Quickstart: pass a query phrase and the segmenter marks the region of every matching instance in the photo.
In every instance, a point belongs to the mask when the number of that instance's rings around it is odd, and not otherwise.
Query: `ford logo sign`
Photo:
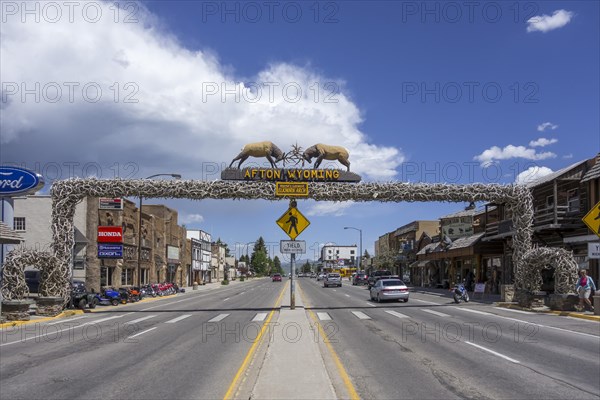
[[[26,169],[15,167],[4,167],[0,167],[0,196],[9,196],[25,194],[29,192],[35,192],[41,189],[44,185],[44,181],[42,176],[32,171]]]

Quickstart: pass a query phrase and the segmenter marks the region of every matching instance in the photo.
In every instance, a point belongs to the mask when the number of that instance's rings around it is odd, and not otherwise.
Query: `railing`
[[[551,224],[578,223],[583,215],[578,211],[569,211],[569,206],[551,206],[545,208],[536,210],[534,214],[534,226],[546,225]],[[556,214],[556,221],[555,218],[555,212]]]

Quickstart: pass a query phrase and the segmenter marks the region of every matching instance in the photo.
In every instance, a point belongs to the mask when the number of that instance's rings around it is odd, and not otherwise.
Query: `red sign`
[[[123,236],[122,227],[118,226],[98,226],[98,233],[97,242],[102,243],[123,243]]]

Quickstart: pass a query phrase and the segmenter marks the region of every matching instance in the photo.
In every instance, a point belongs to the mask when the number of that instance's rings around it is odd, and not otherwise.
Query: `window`
[[[567,199],[568,211],[571,212],[577,212],[580,210],[579,203],[579,198],[578,189],[572,189],[567,192]]]
[[[356,254],[355,253],[355,250],[351,250],[350,253],[352,255]]]
[[[126,268],[122,270],[121,277],[121,284],[124,285],[133,285],[133,275],[134,269],[132,268]]]
[[[103,287],[110,286],[114,285],[113,284],[112,276],[114,271],[114,267],[106,267],[102,266],[100,270],[100,285]]]
[[[14,230],[17,231],[25,231],[26,229],[26,222],[25,217],[15,217],[13,223],[14,221]]]
[[[547,196],[546,201],[546,205],[547,207],[551,207],[554,206],[554,197],[553,195],[551,196]]]

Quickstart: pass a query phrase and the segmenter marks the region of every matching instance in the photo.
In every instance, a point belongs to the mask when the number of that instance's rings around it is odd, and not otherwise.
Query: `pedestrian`
[[[587,276],[587,272],[584,268],[580,272],[580,277],[577,282],[576,289],[579,295],[579,310],[582,311],[585,309],[585,304],[587,304],[592,312],[594,309],[589,299],[591,292],[597,290],[594,282],[590,276]]]

